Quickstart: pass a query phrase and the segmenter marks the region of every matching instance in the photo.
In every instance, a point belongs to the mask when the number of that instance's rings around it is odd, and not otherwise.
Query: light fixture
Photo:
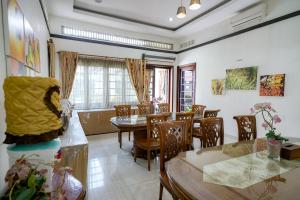
[[[176,13],[177,18],[184,18],[186,15],[186,10],[184,6],[182,4],[182,0],[181,0],[181,4],[179,8],[178,6],[177,15]]]
[[[191,0],[190,3],[189,9],[192,10],[196,10],[200,8],[201,7],[200,0]]]
[[[173,18],[171,17],[169,17],[169,21],[172,22],[173,20]]]

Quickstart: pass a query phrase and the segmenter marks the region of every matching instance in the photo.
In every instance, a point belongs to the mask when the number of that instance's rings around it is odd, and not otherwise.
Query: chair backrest
[[[234,116],[233,119],[235,119],[237,123],[238,129],[238,140],[240,141],[244,141],[256,139],[257,135],[256,119],[255,115],[241,115],[239,116]]]
[[[195,115],[199,115],[203,116],[204,112],[204,109],[207,107],[203,105],[198,105],[194,104],[196,105],[192,105],[192,112],[196,113],[195,114]]]
[[[117,106],[113,106],[115,107],[116,115],[117,116],[130,116],[131,114],[131,105],[115,105]]]
[[[186,122],[180,121],[170,121],[162,123],[158,124],[161,138],[160,141],[160,169],[161,171],[165,171],[165,162],[166,162],[178,155],[179,152],[185,151],[186,147],[185,139],[186,137]]]
[[[170,105],[167,103],[160,103],[159,105],[158,103],[159,112],[162,113],[170,112]]]
[[[149,104],[138,104],[137,107],[138,107],[139,115],[146,115],[151,114],[151,105]]]
[[[218,113],[219,112],[220,112],[219,108],[218,110],[205,110],[204,113],[204,118],[217,117]]]
[[[217,146],[219,140],[219,145],[223,145],[224,143],[224,131],[223,118],[217,117],[213,117],[209,118],[204,118],[200,120],[200,124],[203,136],[203,146],[204,148],[208,147]]]
[[[187,124],[187,129],[186,140],[186,144],[189,150],[192,146],[193,142],[192,129],[193,131],[193,123],[194,113],[192,112],[179,112],[177,113],[176,114],[176,121],[185,121]]]
[[[149,114],[151,115],[147,115],[147,143],[150,144],[150,142],[155,142],[155,141],[159,142],[160,138],[159,130],[158,129],[158,125],[160,122],[164,122],[167,121],[168,117],[168,115],[164,114]]]

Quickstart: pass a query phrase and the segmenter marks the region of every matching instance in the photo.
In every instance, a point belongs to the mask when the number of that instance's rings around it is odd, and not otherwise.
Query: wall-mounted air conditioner
[[[257,5],[251,7],[247,9],[240,11],[238,14],[231,18],[231,23],[233,31],[236,31],[244,29],[255,25],[261,23],[266,16],[266,9],[267,7],[265,2],[264,2]]]

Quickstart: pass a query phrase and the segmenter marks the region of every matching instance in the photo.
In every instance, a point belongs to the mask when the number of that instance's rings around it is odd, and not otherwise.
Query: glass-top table
[[[175,189],[176,193],[187,196],[191,199],[237,200],[242,199],[290,199],[299,199],[300,181],[300,159],[294,160],[289,160],[281,159],[278,161],[268,158],[266,139],[261,138],[255,140],[230,144],[198,150],[189,151],[181,153],[176,157],[166,163],[166,172],[170,180],[171,186]],[[290,143],[300,144],[300,138],[290,138]]]

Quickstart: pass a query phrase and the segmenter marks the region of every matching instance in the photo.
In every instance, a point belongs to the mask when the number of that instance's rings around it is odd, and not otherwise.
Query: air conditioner
[[[262,22],[266,15],[266,3],[260,3],[260,4],[253,6],[247,9],[245,9],[239,12],[238,14],[231,18],[231,23],[233,31],[237,31],[240,30],[253,26]]]

